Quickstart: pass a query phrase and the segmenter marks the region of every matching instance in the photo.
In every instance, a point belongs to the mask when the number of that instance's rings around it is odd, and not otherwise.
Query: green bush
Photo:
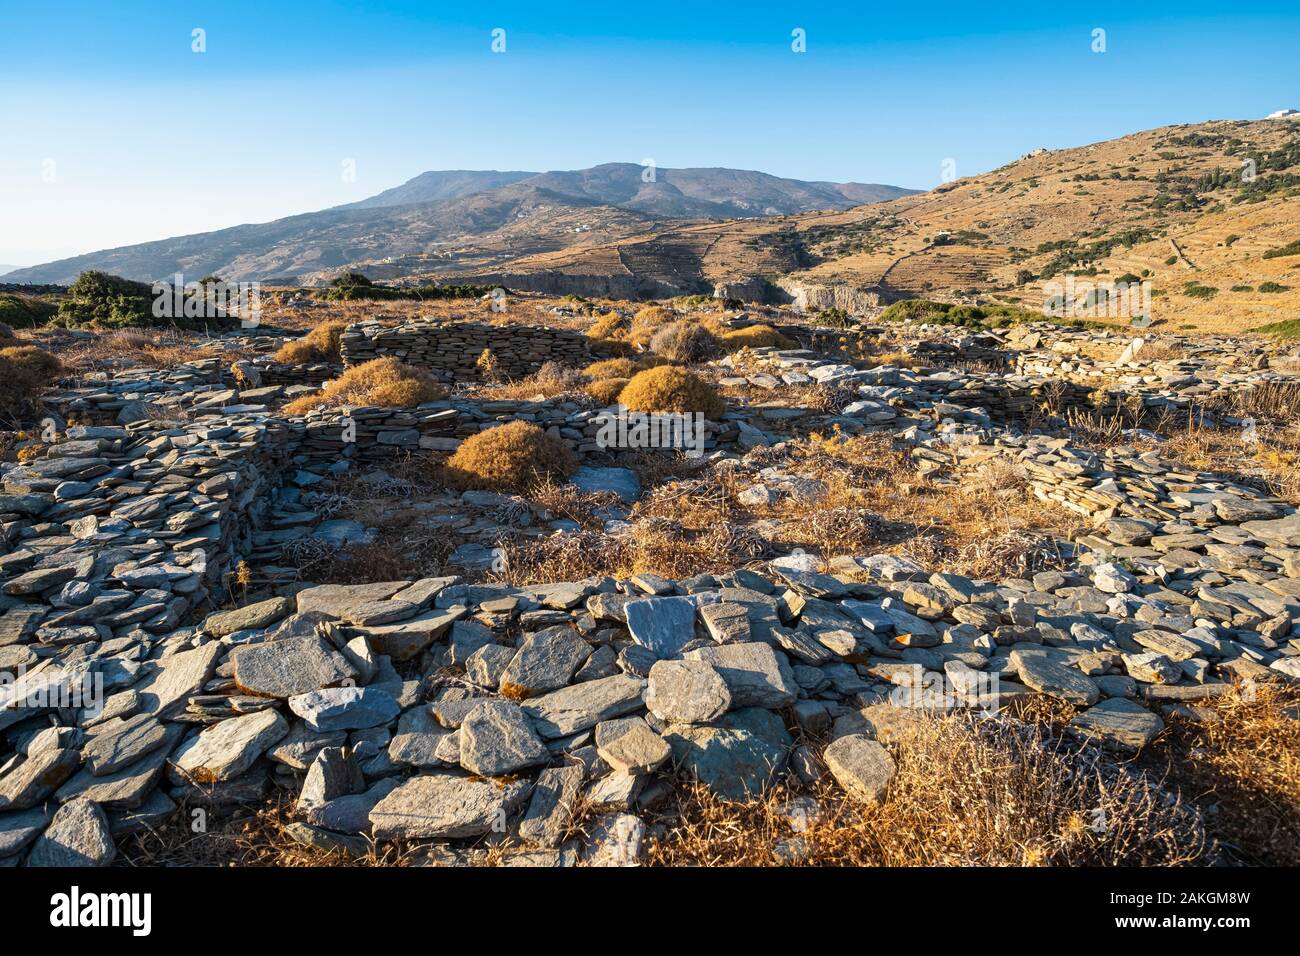
[[[1195,280],[1186,283],[1182,292],[1189,297],[1204,300],[1212,299],[1219,291],[1216,287],[1206,286]]]
[[[893,303],[882,312],[880,318],[884,321],[912,321],[980,329],[1003,328],[1018,324],[1048,321],[1080,326],[1097,325],[1086,321],[1064,320],[1045,315],[1038,311],[1007,304],[994,304],[978,306],[952,304],[920,299],[913,299]]]
[[[149,326],[157,323],[152,313],[153,292],[150,285],[93,270],[81,273],[68,290],[68,298],[59,305],[58,319],[64,325],[80,325],[92,323],[107,327]]]
[[[1268,281],[1261,283],[1258,287],[1258,291],[1264,293],[1281,293],[1289,290],[1289,287],[1273,281]]]
[[[0,322],[13,327],[31,327],[45,324],[58,313],[57,305],[35,297],[12,293],[0,293]]]
[[[1284,246],[1272,249],[1267,251],[1263,254],[1263,258],[1268,259],[1296,255],[1300,255],[1300,238]]]
[[[455,285],[439,286],[429,285],[405,287],[378,285],[359,272],[347,272],[331,280],[328,288],[321,293],[321,297],[328,300],[434,300],[460,298],[478,298],[491,292],[494,287],[483,285]]]

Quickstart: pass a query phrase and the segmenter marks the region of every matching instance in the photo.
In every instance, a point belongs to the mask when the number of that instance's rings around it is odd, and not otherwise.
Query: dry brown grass
[[[62,370],[61,362],[54,356],[40,348],[30,345],[18,345],[0,348],[0,423],[15,425],[33,412],[39,392],[52,383]]]
[[[960,712],[942,716],[917,716],[911,731],[891,747],[898,768],[883,802],[871,804],[856,802],[828,779],[806,790],[779,788],[763,799],[744,803],[726,803],[699,787],[684,787],[665,815],[666,834],[650,847],[650,862],[657,865],[751,866],[790,863],[825,866],[922,866],[1177,865],[1205,861],[1209,850],[1200,816],[1152,775],[1143,774],[1094,747],[1055,733],[1044,726],[1003,716],[990,720]],[[818,800],[821,815],[802,819],[803,832],[796,832],[785,802],[801,792]]]
[[[704,362],[715,356],[719,349],[719,339],[703,325],[687,320],[682,320],[662,326],[651,336],[649,345],[653,352],[673,362],[686,363]]]
[[[633,317],[629,326],[622,337],[632,344],[641,348],[649,348],[653,335],[662,327],[679,319],[678,315],[670,309],[657,305],[648,305],[638,310]]]
[[[71,339],[61,330],[45,330],[40,343],[57,352],[65,368],[76,374],[86,374],[129,365],[160,369],[169,369],[185,363],[211,357],[215,354],[205,336],[176,329],[147,330],[143,329],[123,329],[97,332],[93,337]],[[222,357],[232,361],[244,356],[237,352],[222,352]]]
[[[1150,755],[1179,785],[1185,794],[1211,809],[1206,818],[1220,843],[1239,863],[1295,866],[1300,863],[1300,688],[1283,682],[1259,682],[1196,708],[1200,720],[1175,719],[1166,747]]]
[[[473,488],[503,492],[525,493],[543,482],[566,478],[577,469],[577,457],[564,441],[548,434],[536,425],[517,420],[490,428],[466,439],[447,462],[445,472],[447,483],[457,488]]]
[[[342,334],[348,326],[346,322],[336,320],[326,322],[317,326],[301,338],[287,342],[275,353],[275,361],[292,364],[304,364],[320,362],[338,363],[342,361],[340,341]]]
[[[405,364],[393,357],[383,357],[349,368],[337,379],[327,383],[319,394],[301,397],[287,404],[283,410],[286,415],[301,415],[320,407],[334,408],[346,406],[410,407],[446,397],[447,391],[427,372]]]
[[[545,400],[563,398],[582,400],[588,380],[583,373],[555,362],[548,361],[532,375],[515,381],[493,386],[488,394],[492,398],[525,401],[541,399]]]
[[[646,412],[700,412],[710,419],[717,419],[725,410],[725,403],[709,384],[689,370],[672,366],[658,366],[638,373],[632,377],[619,396],[619,401],[629,409]]]

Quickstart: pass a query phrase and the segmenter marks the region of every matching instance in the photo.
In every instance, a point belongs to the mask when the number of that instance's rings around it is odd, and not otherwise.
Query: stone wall
[[[351,326],[343,334],[341,342],[345,365],[352,366],[383,356],[394,356],[406,362],[429,370],[445,381],[478,381],[483,378],[476,362],[485,349],[490,351],[495,361],[497,374],[511,379],[527,377],[550,360],[567,365],[581,365],[593,360],[590,341],[581,333],[534,325],[497,326],[477,321],[445,322],[423,320],[392,327],[368,324]]]

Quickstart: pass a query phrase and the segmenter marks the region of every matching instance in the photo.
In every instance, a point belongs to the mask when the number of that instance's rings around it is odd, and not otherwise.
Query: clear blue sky
[[[610,2],[569,4],[261,2],[0,2],[0,262],[24,265],[90,250],[274,218],[361,199],[430,168],[558,169],[652,158],[661,166],[732,166],[805,179],[854,180],[927,188],[938,183],[945,158],[964,176],[996,167],[1036,147],[1078,145],[1160,125],[1220,118],[1252,118],[1300,103],[1300,3],[1066,3],[948,4],[931,0],[884,4]],[[206,30],[207,53],[191,52],[192,29]],[[491,52],[492,29],[506,30],[506,53]],[[793,29],[806,30],[807,53],[791,52]],[[1096,28],[1105,29],[1106,53],[1091,52]],[[355,160],[355,181],[343,180],[342,162]]]

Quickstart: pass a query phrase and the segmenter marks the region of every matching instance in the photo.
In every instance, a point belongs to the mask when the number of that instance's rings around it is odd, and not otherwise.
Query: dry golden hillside
[[[716,284],[760,275],[797,295],[801,286],[846,291],[849,301],[870,303],[917,297],[957,301],[1005,301],[1040,309],[1052,283],[1074,276],[1081,283],[1137,278],[1151,281],[1153,318],[1170,329],[1240,331],[1300,316],[1300,253],[1266,258],[1266,253],[1300,241],[1300,122],[1284,120],[1214,122],[1167,127],[1077,148],[1039,152],[987,173],[957,180],[926,193],[842,211],[686,226],[590,247],[516,258],[503,271],[516,278],[539,272],[555,277],[617,276],[676,291],[711,291]]]

